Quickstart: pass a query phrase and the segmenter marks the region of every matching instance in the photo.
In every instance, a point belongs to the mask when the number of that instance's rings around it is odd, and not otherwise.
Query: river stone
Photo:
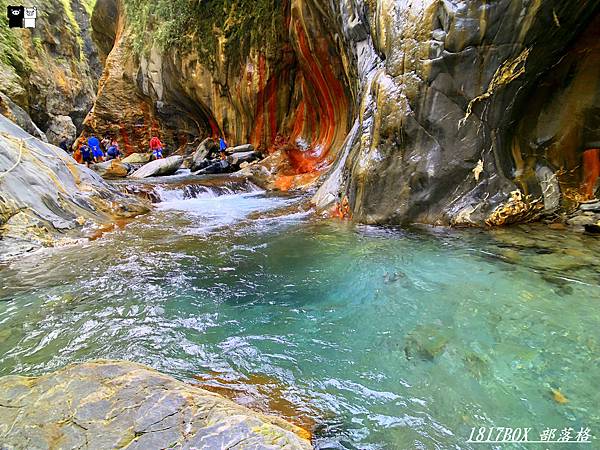
[[[431,361],[435,358],[443,353],[447,345],[449,338],[440,327],[428,325],[421,325],[406,336],[405,354],[408,360],[417,357],[421,359]]]
[[[127,176],[131,168],[130,165],[121,161],[115,159],[101,163],[95,164],[91,166],[92,170],[93,170],[101,176],[106,179],[112,179],[123,178]]]
[[[75,141],[77,133],[76,128],[70,116],[59,115],[54,117],[49,121],[46,133],[49,142],[55,145],[59,145],[61,141],[66,139],[69,143]]]
[[[149,163],[134,172],[130,177],[140,179],[155,176],[161,176],[172,175],[180,168],[183,163],[183,157],[177,155],[162,159],[156,160]]]
[[[202,169],[201,165],[209,155],[212,152],[218,151],[219,148],[212,138],[207,138],[201,142],[192,156],[189,165],[189,169],[193,172]]]
[[[244,144],[239,146],[231,147],[227,148],[226,152],[229,154],[240,153],[253,152],[255,149],[253,145],[251,144]]]
[[[260,155],[259,152],[249,151],[247,152],[240,152],[232,153],[230,156],[233,165],[237,165],[246,162],[252,162],[258,159]]]
[[[149,163],[151,158],[151,154],[147,153],[134,153],[121,160],[123,161],[121,162],[132,164],[144,164]]]
[[[305,431],[279,418],[254,412],[218,395],[182,382],[142,365],[125,361],[107,361],[103,360],[72,365],[52,373],[38,377],[7,376],[0,378],[0,432],[2,448],[30,449],[35,448],[74,448],[103,449],[113,448],[144,449],[174,448],[179,449],[222,449],[226,448],[279,449],[311,449],[311,443],[296,434]]]

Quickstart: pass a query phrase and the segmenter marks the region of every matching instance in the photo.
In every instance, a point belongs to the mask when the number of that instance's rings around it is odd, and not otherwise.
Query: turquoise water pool
[[[189,198],[172,191],[154,213],[82,247],[47,250],[0,269],[0,374],[38,374],[72,362],[98,358],[119,358],[141,362],[188,381],[242,389],[236,400],[253,406],[253,395],[277,398],[300,422],[313,424],[316,445],[321,448],[400,449],[425,448],[491,448],[466,442],[474,426],[532,427],[535,439],[544,428],[589,427],[593,435],[600,435],[600,244],[596,238],[550,230],[542,225],[494,231],[432,229],[393,230],[318,220],[296,206],[296,199],[253,192]],[[501,448],[574,448],[567,445],[527,446],[515,444]],[[597,440],[582,448],[597,448]]]

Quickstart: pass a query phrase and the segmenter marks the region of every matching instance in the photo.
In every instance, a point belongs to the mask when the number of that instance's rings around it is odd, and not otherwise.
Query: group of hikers
[[[117,140],[107,135],[100,141],[96,136],[92,135],[88,137],[85,132],[78,140],[73,156],[78,163],[89,165],[122,158],[124,155],[119,146]],[[165,158],[163,157],[164,146],[157,136],[151,138],[149,145],[153,160]],[[69,147],[67,140],[63,140],[59,145],[63,150],[68,151]]]
[[[63,139],[58,146],[68,153],[74,147],[75,149],[72,155],[78,163],[89,165],[122,158],[124,154],[121,150],[117,140],[107,135],[101,141],[94,135],[89,136],[85,131],[79,139],[72,145],[70,145],[68,139]],[[226,171],[228,164],[226,150],[228,145],[222,136],[219,140],[219,155],[216,159],[207,161],[209,165],[220,166],[221,171]],[[158,137],[154,136],[149,140],[149,147],[151,154],[151,160],[158,160],[164,158],[164,145]]]

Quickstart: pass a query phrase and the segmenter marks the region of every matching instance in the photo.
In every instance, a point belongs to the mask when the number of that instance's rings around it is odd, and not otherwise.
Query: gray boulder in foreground
[[[145,165],[129,176],[132,178],[136,178],[141,179],[156,176],[165,176],[174,174],[183,164],[183,156],[172,156],[167,158],[153,161]]]
[[[40,377],[7,376],[0,378],[0,434],[2,447],[18,449],[47,448],[76,448],[100,450],[116,448],[139,449],[217,449],[234,448],[257,449],[311,449],[311,443],[295,434],[304,431],[282,419],[254,412],[218,395],[182,382],[139,364],[123,361],[96,361],[73,365]]]

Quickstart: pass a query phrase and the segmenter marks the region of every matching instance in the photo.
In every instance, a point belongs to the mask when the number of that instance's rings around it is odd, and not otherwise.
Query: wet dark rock
[[[190,170],[193,172],[197,171],[205,167],[205,162],[210,155],[218,152],[219,148],[218,144],[211,138],[207,138],[199,144],[196,150],[192,156],[189,166]]]
[[[584,225],[585,232],[592,235],[600,235],[600,221],[599,223],[589,224]]]
[[[6,376],[0,379],[0,433],[3,447],[24,449],[39,448],[91,448],[95,449],[114,448],[158,449],[165,448],[204,448],[208,449],[233,448],[240,444],[247,448],[282,449],[311,449],[311,443],[297,435],[306,432],[282,419],[254,412],[218,395],[176,380],[139,364],[123,361],[97,361],[70,366],[41,377]]]
[[[261,156],[259,152],[251,151],[247,151],[245,152],[238,152],[232,153],[228,159],[230,160],[234,170],[236,170],[243,163],[250,163],[258,160]]]

